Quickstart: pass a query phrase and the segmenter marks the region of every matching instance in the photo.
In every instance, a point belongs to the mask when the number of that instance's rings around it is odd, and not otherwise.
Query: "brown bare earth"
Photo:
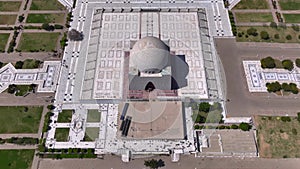
[[[292,121],[282,121],[281,117],[261,116],[255,116],[255,120],[258,131],[258,138],[260,157],[269,158],[300,158],[300,124],[295,117],[290,117]]]

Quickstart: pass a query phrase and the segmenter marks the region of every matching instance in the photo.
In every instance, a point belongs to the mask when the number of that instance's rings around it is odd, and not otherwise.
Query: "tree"
[[[68,36],[71,41],[82,41],[84,37],[83,33],[80,32],[74,29],[73,29],[68,32]]]
[[[8,93],[13,94],[17,91],[17,86],[13,84],[11,85],[9,85],[8,89]]]
[[[295,62],[297,67],[300,68],[300,59],[296,59],[296,61]]]
[[[240,127],[236,126],[238,125],[232,124],[230,128],[233,129],[238,129]]]
[[[156,169],[160,167],[164,167],[165,166],[164,161],[160,159],[158,160],[153,159],[151,160],[146,160],[144,163],[145,166],[151,168],[152,169]]]
[[[277,24],[275,22],[271,22],[270,25],[271,28],[277,28]]]
[[[49,105],[48,104],[47,109],[51,110],[55,109],[55,106],[53,105]]]
[[[286,38],[287,40],[291,40],[292,38],[292,36],[291,35],[287,35]]]
[[[250,124],[246,123],[242,122],[244,123],[240,123],[239,126],[239,128],[244,131],[249,131],[252,127]]]
[[[299,32],[300,30],[300,29],[299,25],[295,24],[292,24],[292,29],[297,32]]]
[[[42,29],[49,31],[53,31],[55,29],[53,25],[49,25],[49,23],[43,23],[42,25]]]
[[[276,67],[275,60],[271,57],[270,56],[265,58],[264,58],[260,60],[261,64],[261,66],[263,69],[268,68],[275,68]]]
[[[268,93],[269,92],[276,92],[281,90],[282,88],[282,87],[279,82],[275,81],[277,82],[267,83],[266,85]]]
[[[274,37],[275,39],[279,39],[280,38],[279,34],[275,34]]]
[[[199,105],[199,111],[205,112],[208,113],[210,109],[211,105],[207,102],[201,102]]]
[[[297,113],[297,119],[299,123],[300,121],[300,112]]]
[[[264,31],[261,31],[260,35],[261,37],[261,39],[268,40],[270,38],[268,32]]]
[[[252,28],[247,29],[247,33],[248,35],[257,36],[258,34],[256,29],[251,27]]]
[[[15,68],[18,69],[22,69],[24,63],[21,61],[17,61],[15,65]]]
[[[290,60],[284,60],[283,59],[282,64],[285,70],[286,69],[290,71],[293,70],[294,66],[292,61]]]
[[[294,94],[298,94],[299,92],[299,90],[296,84],[295,83],[291,83],[289,84],[290,88],[290,91]]]

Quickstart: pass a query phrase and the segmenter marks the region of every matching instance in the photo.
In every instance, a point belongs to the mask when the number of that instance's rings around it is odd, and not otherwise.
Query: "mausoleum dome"
[[[163,42],[159,39],[155,37],[149,37],[149,36],[141,39],[136,42],[133,47],[130,53],[130,64],[133,65],[138,68],[139,71],[146,73],[158,73],[168,65],[169,61],[170,54],[169,47]]]

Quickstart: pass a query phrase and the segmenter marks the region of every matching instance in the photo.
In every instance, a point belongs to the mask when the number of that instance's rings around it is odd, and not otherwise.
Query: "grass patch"
[[[30,10],[65,10],[65,7],[56,0],[33,0],[31,5]]]
[[[10,34],[6,33],[4,33],[2,34],[1,32],[0,37],[0,52],[4,52],[5,48],[6,45]]]
[[[285,22],[288,23],[300,23],[300,14],[283,14],[284,19],[285,17]]]
[[[34,150],[0,150],[0,168],[3,169],[30,169],[32,162],[34,154]]]
[[[57,122],[60,123],[67,123],[71,122],[72,118],[73,110],[64,110],[60,113],[59,113]]]
[[[20,5],[21,7],[21,2],[10,2],[0,1],[0,11],[19,11]]]
[[[33,89],[31,85],[16,85],[17,90],[15,94],[17,96],[23,96],[29,92],[33,91]]]
[[[282,10],[299,10],[300,8],[300,0],[279,0],[279,4]]]
[[[261,27],[253,27],[253,28],[257,29],[258,35],[256,36],[251,36],[249,35],[247,39],[246,35],[247,37],[247,29],[251,28],[252,27],[247,27],[242,26],[238,27],[237,26],[238,34],[240,33],[243,34],[240,38],[240,36],[236,36],[237,41],[242,42],[269,42],[288,43],[296,43],[300,42],[299,38],[298,37],[300,34],[300,32],[298,32],[294,31],[291,27],[283,28],[279,27],[277,28],[265,27],[259,26]],[[268,40],[265,40],[261,39],[260,35],[259,35],[261,31],[267,31],[270,37]],[[286,36],[291,35],[292,39],[291,40],[287,40]],[[277,38],[275,38],[275,36],[277,33],[279,37]]]
[[[84,141],[95,141],[95,138],[96,140],[99,136],[99,128],[86,128],[85,132]]]
[[[100,122],[101,112],[100,112],[97,110],[88,110],[87,118],[87,122]]]
[[[272,14],[270,13],[235,13],[235,17],[237,22],[272,22],[273,20]]]
[[[10,25],[14,25],[17,17],[17,15],[0,15],[0,24],[2,25],[6,25],[6,24]]]
[[[296,117],[276,117],[256,116],[255,118],[258,128],[259,150],[261,157],[284,158],[289,158],[300,157],[300,123],[298,122]]]
[[[69,133],[69,128],[56,128],[55,133],[55,137],[56,141],[64,142],[68,141]]]
[[[40,121],[43,108],[44,107],[18,106],[1,106],[0,109],[0,115],[1,113],[0,120],[0,133],[37,133]]]
[[[17,49],[25,52],[40,51],[45,51],[47,52],[52,51],[56,49],[56,43],[58,40],[60,33],[22,33],[21,39]]]
[[[268,0],[242,0],[233,8],[236,9],[269,9],[269,7],[267,1]]]
[[[59,13],[57,14],[29,14],[26,21],[28,23],[64,23],[65,14],[63,13]]]

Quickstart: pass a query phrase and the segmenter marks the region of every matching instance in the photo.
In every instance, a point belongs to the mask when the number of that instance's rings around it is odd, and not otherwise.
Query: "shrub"
[[[267,83],[266,85],[268,93],[269,92],[276,92],[281,90],[282,88],[282,87],[279,82],[274,82],[270,83]]]
[[[270,56],[265,58],[264,58],[260,60],[261,64],[261,67],[264,68],[275,68],[276,67],[275,60],[271,57]]]
[[[293,62],[290,60],[284,60],[283,59],[282,64],[285,70],[286,69],[290,71],[294,68]]]
[[[300,59],[296,59],[295,64],[296,62],[296,66],[300,68]]]
[[[279,34],[275,34],[274,37],[275,39],[279,39],[280,38]]]
[[[286,122],[290,122],[291,120],[292,119],[288,116],[283,116],[279,118],[282,120],[280,121]]]
[[[200,129],[200,126],[199,125],[195,125],[194,128],[195,129]]]
[[[238,129],[240,127],[236,126],[238,125],[232,124],[230,128],[233,129]]]
[[[53,31],[55,29],[53,25],[49,25],[49,23],[43,23],[42,25],[42,29],[49,31]]]
[[[199,111],[206,112],[206,113],[209,112],[209,111],[211,107],[211,105],[207,102],[203,102],[199,104]]]
[[[291,35],[287,35],[286,38],[286,40],[292,40],[292,36]]]
[[[239,128],[240,129],[244,131],[249,131],[252,127],[250,124],[246,123],[240,123]]]
[[[277,24],[275,22],[271,22],[270,25],[271,28],[277,28]]]
[[[292,29],[297,32],[300,31],[300,29],[299,25],[295,24],[292,24]]]
[[[292,133],[295,135],[297,135],[297,131],[294,127],[292,130]]]
[[[18,69],[22,69],[24,62],[20,61],[17,61],[15,65],[15,68]]]
[[[299,123],[300,121],[300,112],[297,113],[297,119]]]
[[[268,40],[270,38],[268,32],[264,31],[261,31],[260,33],[261,39]]]
[[[55,24],[54,27],[56,29],[63,29],[63,26],[58,24]]]
[[[252,28],[247,29],[247,33],[248,35],[257,36],[258,34],[256,29],[251,27]]]

